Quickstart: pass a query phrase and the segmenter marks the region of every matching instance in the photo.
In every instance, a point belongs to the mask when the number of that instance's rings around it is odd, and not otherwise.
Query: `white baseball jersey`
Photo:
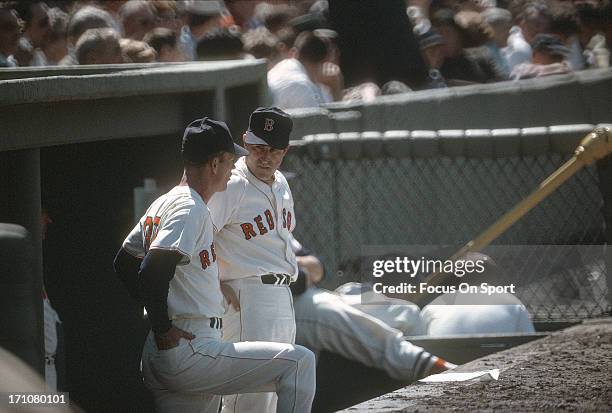
[[[168,297],[168,316],[172,319],[188,317],[221,317],[224,312],[223,298],[220,288],[216,253],[213,238],[213,223],[207,206],[197,192],[188,186],[178,186],[154,201],[140,221],[134,228],[123,243],[123,247],[128,253],[143,259],[149,249],[159,249],[176,251],[183,256],[177,266],[175,275],[170,282]]]
[[[511,294],[496,294],[486,297],[481,297],[477,294],[455,294],[443,294],[422,309],[421,314],[428,335],[435,336],[470,334],[526,333],[531,333],[535,331],[527,310],[520,300]],[[470,302],[486,302],[489,304],[464,304]]]
[[[271,273],[288,274],[295,278],[297,274],[297,262],[291,246],[291,234],[296,224],[293,198],[288,183],[280,171],[275,171],[275,182],[270,186],[257,178],[248,170],[244,156],[237,161],[226,191],[214,194],[208,203],[215,226],[220,230],[215,239],[219,261],[220,275],[222,280],[230,280],[255,276]]]

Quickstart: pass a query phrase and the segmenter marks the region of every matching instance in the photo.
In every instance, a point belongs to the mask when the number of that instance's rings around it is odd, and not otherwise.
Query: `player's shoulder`
[[[166,195],[171,201],[178,205],[185,206],[201,207],[205,207],[205,203],[199,194],[192,188],[188,186],[184,185],[185,186],[177,186],[170,190]]]
[[[249,181],[245,173],[240,169],[236,167],[232,170],[232,171],[230,179],[228,182],[228,189],[231,185],[232,188],[243,188],[247,186]]]
[[[163,210],[170,214],[182,212],[186,213],[191,211],[204,212],[206,205],[199,194],[194,190],[187,186],[177,186],[156,200],[158,210]]]

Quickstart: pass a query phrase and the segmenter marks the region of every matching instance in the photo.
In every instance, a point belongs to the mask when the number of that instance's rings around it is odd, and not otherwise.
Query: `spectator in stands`
[[[590,68],[608,67],[609,63],[610,52],[606,46],[606,38],[604,34],[605,29],[602,4],[596,4],[588,2],[576,4],[579,21],[579,38],[581,47],[584,51],[585,63]]]
[[[47,40],[42,49],[46,58],[46,65],[57,65],[68,53],[67,30],[69,15],[58,8],[53,8],[48,11],[50,28],[49,30]]]
[[[585,62],[581,45],[578,36],[579,29],[578,26],[578,15],[575,6],[570,2],[555,1],[550,5],[551,21],[549,32],[559,37],[564,44],[569,48],[569,54],[566,60],[573,71],[585,69]]]
[[[558,37],[548,34],[541,34],[536,36],[533,42],[533,63],[524,63],[515,67],[511,74],[511,78],[515,80],[545,76],[549,75],[567,73],[572,70],[566,60],[570,52],[569,50]]]
[[[128,0],[113,0],[111,1],[104,1],[88,2],[91,3],[95,3],[96,7],[102,8],[106,11],[111,15],[113,20],[117,24],[113,28],[120,34],[122,30],[120,23],[121,18],[119,14],[119,11],[121,8]],[[77,2],[77,8],[83,6],[79,6]]]
[[[38,1],[33,2],[17,2],[17,13],[24,23],[24,29],[22,37],[19,44],[19,49],[14,55],[19,66],[44,66],[46,63],[46,59],[41,49],[45,44],[50,26],[49,25],[48,7],[45,2]]]
[[[17,50],[19,41],[21,34],[21,28],[19,20],[15,11],[8,5],[4,5],[0,2],[0,67],[12,67],[16,66],[15,62],[12,60],[12,56]]]
[[[445,41],[443,37],[433,29],[430,30],[418,37],[423,58],[429,69],[428,72],[428,79],[425,88],[444,88],[448,86],[444,77],[441,73],[440,70],[444,62],[444,47]]]
[[[226,0],[225,4],[233,19],[233,22],[237,25],[244,31],[257,28],[263,24],[262,22],[257,20],[255,16],[255,7],[262,1],[254,0]]]
[[[155,0],[151,2],[156,11],[157,19],[157,27],[165,28],[171,30],[177,37],[180,36],[180,31],[182,25],[177,13],[176,1],[160,0]]]
[[[245,56],[241,36],[237,28],[218,28],[208,33],[201,39],[197,42],[197,60],[203,61],[216,60],[228,60],[243,59]]]
[[[221,17],[224,10],[222,3],[218,1],[187,1],[184,8],[184,16],[183,14],[184,25],[181,30],[180,41],[186,60],[191,61],[195,60],[197,43],[201,39],[209,32],[218,28]]]
[[[79,65],[104,64],[117,64],[124,63],[124,59],[122,53],[119,36],[113,29],[108,28],[88,29],[79,39],[76,46],[76,57]]]
[[[91,6],[85,6],[74,13],[70,19],[68,25],[67,33],[68,37],[68,54],[60,61],[59,65],[74,65],[79,64],[76,56],[75,47],[81,35],[90,29],[105,28],[114,28],[117,24],[108,12],[99,8]]]
[[[276,35],[279,41],[279,48],[282,59],[288,58],[290,52],[294,45],[298,35],[297,31],[291,27],[285,27],[277,32]]]
[[[154,63],[157,58],[157,54],[155,50],[145,42],[132,39],[125,38],[120,40],[121,53],[122,53],[124,59],[124,63]]]
[[[298,11],[295,6],[284,4],[278,4],[260,3],[257,7],[255,12],[256,20],[261,21],[267,30],[268,29],[271,33],[275,34],[282,29],[289,26],[289,22],[293,19],[298,16]]]
[[[145,34],[147,33],[155,27],[156,20],[155,9],[149,1],[141,0],[128,0],[119,10],[120,22],[123,28],[124,37],[127,38],[137,40],[142,40]]]
[[[410,92],[413,90],[409,86],[402,82],[395,80],[387,82],[380,88],[380,92],[383,96],[390,95],[401,94]]]
[[[277,36],[273,35],[266,27],[261,27],[257,29],[247,31],[242,38],[244,45],[244,51],[255,58],[259,59],[264,58],[268,60],[267,68],[269,70],[277,64],[282,59],[280,42]]]
[[[345,89],[342,98],[342,102],[361,102],[366,103],[374,101],[379,96],[382,94],[382,89],[372,82],[366,82],[359,85]],[[411,90],[404,83],[397,81],[391,81],[383,85],[388,95],[389,94],[403,93]]]
[[[507,41],[512,25],[512,15],[508,10],[500,8],[490,7],[481,12],[481,15],[486,23],[490,26],[493,31],[493,38],[488,42],[485,45],[489,50],[498,68],[505,78],[508,78],[510,73],[510,67],[506,56],[503,52],[503,50],[507,45]]]
[[[608,54],[607,52],[608,65],[607,68],[610,64],[611,56],[610,49],[612,49],[612,2],[608,1],[607,3],[603,3],[602,6],[601,12],[603,24],[603,31],[607,45]],[[604,67],[604,59],[599,59],[600,61],[599,67]],[[605,58],[607,56],[601,56]]]
[[[444,39],[444,62],[440,68],[440,72],[448,82],[452,81],[454,85],[474,83],[486,83],[504,79],[501,71],[496,68],[494,61],[487,49],[482,46],[492,39],[492,30],[483,20],[479,13],[475,12],[462,11],[455,15],[450,9],[443,9],[436,12],[432,19],[432,24]]]
[[[144,41],[155,50],[158,62],[180,62],[184,61],[184,55],[179,45],[176,33],[170,29],[163,27],[158,27],[150,32],[145,36]]]
[[[504,52],[511,70],[516,66],[522,63],[531,62],[531,58],[532,50],[530,44],[535,36],[540,33],[545,33],[549,31],[550,21],[550,14],[546,3],[538,1],[536,2],[527,2],[521,7],[516,10],[518,14],[514,16],[517,25],[512,27],[507,42],[507,46]]]
[[[305,107],[315,107],[332,101],[332,97],[325,93],[318,83],[323,75],[323,67],[328,55],[328,47],[326,42],[311,32],[303,32],[297,38],[288,58],[281,61],[268,72],[268,83],[271,90],[275,106],[285,109]]]

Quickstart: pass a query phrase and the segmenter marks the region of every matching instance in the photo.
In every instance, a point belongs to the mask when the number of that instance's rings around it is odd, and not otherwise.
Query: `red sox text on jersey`
[[[248,240],[259,235],[265,235],[270,230],[275,230],[275,224],[272,212],[268,209],[266,209],[263,214],[267,224],[267,228],[263,221],[263,218],[261,214],[253,218],[254,225],[251,223],[244,223],[240,224],[246,240]],[[282,224],[285,229],[291,230],[292,214],[283,208],[282,212],[283,222]],[[254,230],[256,226],[258,233]]]

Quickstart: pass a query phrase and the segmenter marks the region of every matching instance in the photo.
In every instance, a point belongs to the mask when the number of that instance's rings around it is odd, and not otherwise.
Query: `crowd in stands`
[[[529,78],[609,66],[612,42],[612,8],[609,0],[235,0],[168,0],[88,1],[84,0],[0,1],[0,67],[173,62],[265,58],[268,62],[268,82],[276,105],[283,108],[310,107],[341,100],[370,100],[379,95],[435,88]]]

